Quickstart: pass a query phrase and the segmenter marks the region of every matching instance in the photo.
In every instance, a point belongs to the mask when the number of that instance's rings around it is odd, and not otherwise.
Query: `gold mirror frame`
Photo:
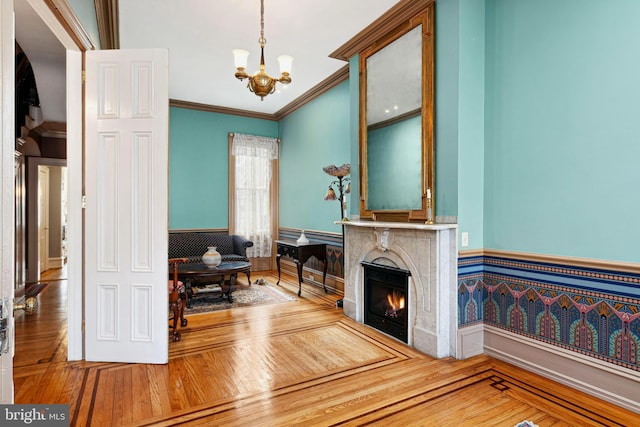
[[[433,130],[434,102],[434,4],[430,3],[425,10],[394,29],[360,53],[360,123],[359,127],[360,171],[360,218],[368,220],[409,222],[426,221],[435,217],[435,206],[433,202],[435,197],[434,142]],[[367,58],[384,48],[419,25],[422,25],[422,56],[423,60],[422,79],[422,105],[421,111],[422,119],[421,142],[422,154],[422,192],[420,209],[410,210],[370,210],[367,206],[368,185],[367,130]],[[428,189],[432,200],[427,200]]]

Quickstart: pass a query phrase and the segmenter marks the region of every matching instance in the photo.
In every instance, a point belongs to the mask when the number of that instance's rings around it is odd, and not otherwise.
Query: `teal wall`
[[[435,106],[434,129],[435,151],[435,210],[436,216],[458,216],[458,128],[459,82],[458,78],[460,65],[459,50],[459,0],[436,1],[435,18]]]
[[[436,215],[458,217],[461,231],[469,231],[470,249],[483,248],[634,262],[635,242],[640,240],[640,227],[632,226],[640,208],[640,198],[634,196],[640,187],[640,173],[636,165],[640,155],[640,103],[636,102],[640,87],[640,57],[635,41],[640,39],[640,28],[633,17],[640,16],[640,2],[633,0],[597,1],[441,0],[436,3],[436,103],[435,139],[436,157]],[[171,125],[171,228],[214,228],[227,226],[227,132],[236,131],[281,137],[280,184],[280,227],[339,232],[341,228],[332,223],[339,218],[339,203],[322,200],[331,178],[322,171],[323,165],[351,163],[353,184],[348,211],[358,214],[358,103],[358,57],[350,59],[351,78],[284,118],[280,123],[172,108]],[[208,184],[211,180],[223,183],[214,192]]]
[[[359,78],[349,78],[349,97],[350,105],[349,109],[350,143],[351,165],[351,192],[348,196],[348,207],[350,214],[359,216],[360,212],[360,180],[359,157],[359,130],[360,126],[359,115]],[[349,62],[349,72],[350,76],[359,76],[359,65],[360,55],[355,55]]]
[[[458,122],[458,206],[459,244],[461,244],[461,232],[468,232],[468,247],[460,249],[476,249],[484,247],[484,146],[485,96],[484,92],[485,74],[485,6],[482,0],[466,1],[459,3],[459,35]]]
[[[640,4],[637,0],[598,1],[594,0],[541,0],[534,2],[522,0],[486,0],[486,48],[485,219],[485,244],[487,248],[634,262],[638,262],[637,244],[640,240],[640,229],[637,225],[640,208],[640,169],[637,164],[640,157],[640,56],[638,47]]]
[[[279,209],[280,227],[333,232],[341,232],[341,227],[333,222],[340,219],[340,206],[338,201],[327,201],[323,200],[332,177],[323,172],[322,167],[333,164],[339,166],[345,163],[352,163],[350,139],[350,105],[349,82],[345,81],[287,116],[280,121],[281,152],[280,157],[280,202]]]
[[[228,228],[228,132],[236,132],[271,137],[278,137],[278,123],[274,121],[172,107],[170,111],[169,200],[169,229]]]

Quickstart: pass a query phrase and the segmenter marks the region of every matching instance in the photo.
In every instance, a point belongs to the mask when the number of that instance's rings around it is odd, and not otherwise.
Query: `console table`
[[[315,256],[318,260],[323,262],[323,287],[326,294],[328,292],[325,284],[327,268],[326,243],[315,242],[311,241],[305,244],[300,244],[293,240],[276,240],[277,250],[276,258],[278,273],[278,280],[276,284],[279,285],[281,272],[280,261],[281,256],[285,255],[293,258],[297,267],[299,285],[298,296],[301,296],[301,285],[303,281],[302,273],[304,264],[311,256]]]

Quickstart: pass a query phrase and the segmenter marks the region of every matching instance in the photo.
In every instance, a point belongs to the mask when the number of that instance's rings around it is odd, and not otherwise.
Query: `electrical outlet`
[[[462,232],[461,235],[461,246],[463,247],[467,247],[469,244],[469,233],[467,232]]]
[[[310,281],[314,281],[314,277],[313,274],[309,274],[308,278],[309,278]]]

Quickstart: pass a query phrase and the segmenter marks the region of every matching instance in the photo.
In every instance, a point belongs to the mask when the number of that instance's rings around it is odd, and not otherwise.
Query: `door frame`
[[[68,306],[67,313],[67,360],[83,360],[83,290],[84,286],[83,269],[83,214],[82,201],[84,188],[83,179],[83,84],[82,80],[83,60],[83,51],[87,49],[78,45],[71,34],[72,29],[62,23],[51,8],[48,0],[26,0],[43,21],[66,49],[66,55],[67,151],[68,195],[68,235],[67,246],[68,250],[67,277]]]
[[[13,0],[2,0],[0,4],[0,93],[1,102],[0,122],[2,126],[0,143],[2,151],[0,155],[0,184],[3,189],[0,196],[0,297],[7,298],[7,338],[9,342],[9,352],[0,357],[0,403],[13,403],[14,398],[13,379],[13,354],[14,330],[13,307],[15,267],[14,242],[15,233],[14,218],[15,205],[14,190],[15,172],[9,172],[14,169],[15,133],[15,123],[14,119],[15,111],[15,55],[14,50],[15,42],[13,4]]]

